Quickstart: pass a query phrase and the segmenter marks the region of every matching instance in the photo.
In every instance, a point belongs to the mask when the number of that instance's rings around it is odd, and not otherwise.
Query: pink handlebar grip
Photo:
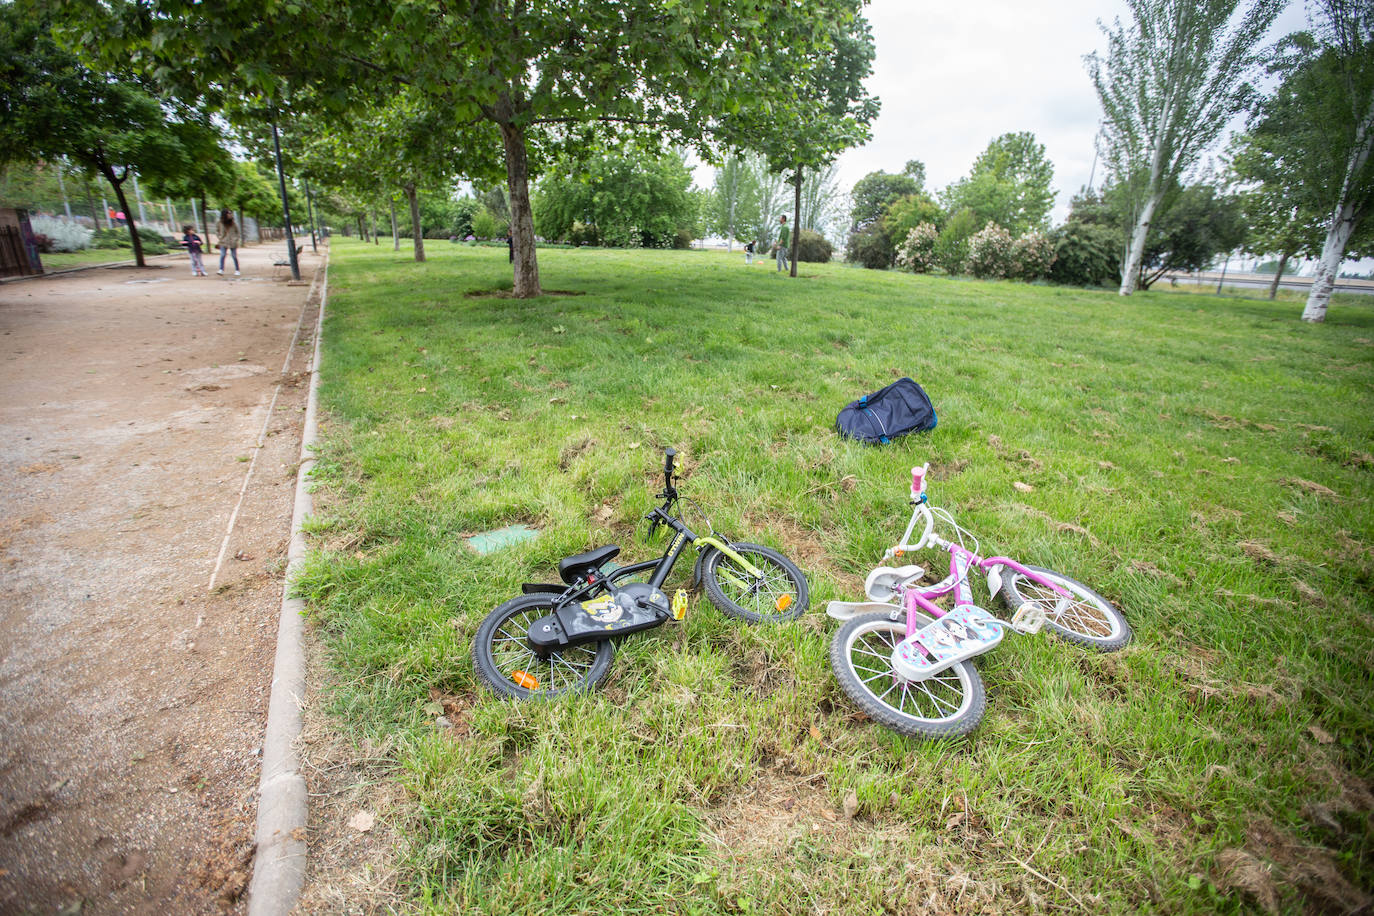
[[[912,468],[912,475],[911,492],[913,496],[918,496],[924,491],[924,477],[928,468],[928,464]]]

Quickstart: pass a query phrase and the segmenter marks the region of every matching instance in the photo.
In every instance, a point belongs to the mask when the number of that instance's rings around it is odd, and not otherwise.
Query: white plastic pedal
[[[921,628],[898,644],[893,653],[892,667],[899,676],[911,681],[923,681],[960,662],[987,652],[1000,643],[1005,631],[1004,622],[982,609],[972,605],[963,605]]]
[[[1044,607],[1037,602],[1029,601],[1024,603],[1017,609],[1012,618],[1011,625],[1017,632],[1025,634],[1035,634],[1042,628],[1046,620],[1046,613]]]

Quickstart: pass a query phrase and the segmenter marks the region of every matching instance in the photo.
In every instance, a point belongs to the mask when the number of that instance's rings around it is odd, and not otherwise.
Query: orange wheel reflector
[[[786,611],[793,603],[793,597],[789,594],[782,594],[777,600],[775,604],[777,611],[782,612]]]
[[[512,673],[511,678],[516,685],[529,690],[537,689],[539,685],[538,679],[524,670],[517,670]]]

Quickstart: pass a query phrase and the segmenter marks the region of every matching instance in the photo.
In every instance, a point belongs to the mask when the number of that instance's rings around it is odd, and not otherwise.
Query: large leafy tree
[[[399,84],[411,85],[446,114],[451,145],[463,150],[466,176],[489,180],[503,173],[509,192],[516,296],[540,294],[529,193],[530,181],[557,148],[579,150],[606,134],[635,130],[710,148],[729,116],[748,110],[770,124],[783,124],[798,114],[785,98],[789,86],[807,84],[810,73],[834,56],[837,42],[855,19],[861,0],[817,0],[803,5],[765,0],[600,0],[449,5],[425,0],[337,0],[276,4],[266,16],[259,0],[219,0],[212,9],[193,0],[63,0],[84,10],[84,21],[114,19],[105,32],[119,36],[144,65],[173,80],[186,70],[207,75],[199,81],[201,91],[261,92],[280,102],[308,85],[321,103],[348,105],[365,92],[384,93]]]
[[[852,227],[859,231],[882,218],[888,206],[899,199],[922,192],[925,172],[924,165],[913,159],[908,165],[908,169],[900,173],[891,173],[880,171],[871,172],[856,182],[851,192],[853,204],[851,214]],[[919,166],[919,174],[912,174],[912,169]]]
[[[1240,198],[1247,228],[1244,246],[1247,251],[1256,255],[1278,254],[1279,258],[1268,298],[1274,299],[1288,261],[1293,257],[1315,255],[1320,251],[1326,213],[1315,210],[1313,196],[1295,173],[1303,164],[1295,158],[1284,155],[1273,146],[1276,138],[1282,147],[1288,137],[1275,138],[1267,133],[1248,133],[1236,137],[1231,149],[1230,164],[1234,180],[1243,187]]]
[[[1117,20],[1113,28],[1102,27],[1108,42],[1105,58],[1094,51],[1085,60],[1104,111],[1100,139],[1101,153],[1114,181],[1130,198],[1133,215],[1130,242],[1123,268],[1120,295],[1129,295],[1135,288],[1152,221],[1167,193],[1176,187],[1220,135],[1230,118],[1242,109],[1253,93],[1247,81],[1257,65],[1259,44],[1270,23],[1288,0],[1253,0],[1235,23],[1231,25],[1240,0],[1128,0],[1133,18],[1129,30]]]
[[[536,221],[542,236],[558,239],[568,238],[576,222],[588,227],[602,244],[614,247],[674,248],[683,232],[689,237],[695,234],[699,202],[689,191],[692,176],[680,154],[648,152],[630,147],[610,150],[581,161],[556,164],[540,183],[536,203]]]
[[[1320,17],[1313,31],[1290,37],[1275,68],[1283,77],[1277,91],[1259,106],[1250,126],[1247,149],[1251,155],[1241,163],[1251,176],[1295,206],[1299,224],[1313,217],[1321,224],[1320,256],[1302,319],[1315,322],[1324,320],[1342,259],[1374,253],[1374,119],[1374,6],[1366,0],[1323,0],[1318,5]]]
[[[54,39],[52,15],[24,4],[0,3],[0,123],[0,163],[41,157],[52,161],[64,155],[87,171],[99,174],[109,183],[126,218],[137,265],[145,266],[142,242],[123,186],[136,172],[154,182],[168,184],[203,167],[206,156],[227,161],[227,154],[213,142],[208,128],[194,120],[181,119],[173,108],[164,105],[139,80],[124,72],[91,69]]]
[[[1048,218],[1056,193],[1052,190],[1053,166],[1046,157],[1044,148],[1030,132],[1005,133],[992,140],[975,162],[969,175],[946,188],[942,193],[945,209],[952,213],[967,208],[974,213],[982,225],[995,221],[1014,236],[1048,228]]]

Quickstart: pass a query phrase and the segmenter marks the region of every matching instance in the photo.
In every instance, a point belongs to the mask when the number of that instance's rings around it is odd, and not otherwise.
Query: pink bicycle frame
[[[973,604],[972,590],[968,580],[968,572],[972,567],[984,571],[994,567],[1008,568],[1052,590],[1063,597],[1072,598],[1072,594],[1052,581],[1007,557],[982,558],[958,544],[946,542],[945,546],[950,554],[950,575],[940,582],[927,587],[907,586],[903,591],[904,605],[907,615],[907,634],[913,634],[924,625],[916,617],[922,610],[935,620],[949,613],[935,604],[932,600],[953,592],[955,607]]]

